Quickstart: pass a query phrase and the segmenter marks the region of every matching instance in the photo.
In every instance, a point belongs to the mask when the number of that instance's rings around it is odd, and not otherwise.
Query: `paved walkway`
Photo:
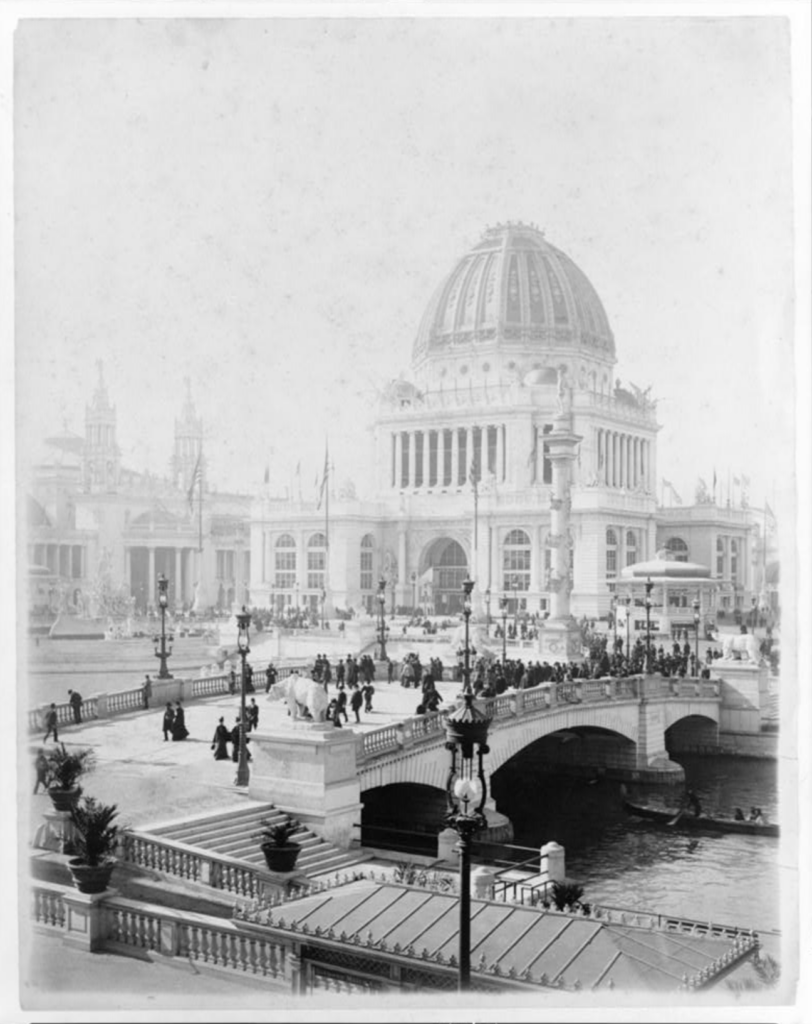
[[[239,712],[240,696],[224,695],[188,704],[185,708],[190,737],[182,743],[162,740],[162,708],[99,720],[92,720],[60,731],[60,739],[69,748],[92,748],[97,758],[97,767],[81,781],[86,794],[119,806],[122,820],[132,828],[226,807],[245,801],[247,794],[234,786],[236,766],[232,761],[214,761],[210,743],[220,716],[231,729]],[[353,711],[348,711],[352,731],[368,731],[413,715],[420,698],[420,691],[378,681],[371,713],[360,712],[361,724],[355,725]],[[253,695],[260,709],[259,730],[291,727],[285,703],[270,698],[261,690]],[[50,808],[50,798],[42,791],[32,798],[32,818],[27,835],[33,836],[42,811]],[[461,683],[443,682],[436,685],[447,707],[461,690]],[[33,752],[40,744],[41,737],[30,737],[29,744]]]

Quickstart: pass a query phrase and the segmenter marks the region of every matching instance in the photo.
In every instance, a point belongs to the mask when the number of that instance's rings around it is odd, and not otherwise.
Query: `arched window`
[[[286,534],[280,537],[275,543],[274,587],[279,590],[293,590],[296,580],[296,543],[292,536]]]
[[[503,589],[507,592],[514,591],[529,591],[530,583],[531,547],[529,536],[522,530],[514,529],[507,534],[503,546]]]
[[[326,538],[323,533],[316,533],[309,540],[307,546],[307,589],[321,592],[324,588],[325,584],[326,551],[327,547]]]
[[[370,535],[365,535],[361,541],[360,550],[360,588],[362,592],[372,593],[374,586],[373,562],[374,546],[373,537]]]
[[[606,531],[606,579],[615,579],[617,576],[617,548],[618,542],[616,530],[610,527]]]
[[[670,559],[683,562],[688,562],[688,547],[685,541],[679,537],[670,537],[666,543],[665,547]]]
[[[626,566],[630,566],[636,563],[637,559],[637,533],[631,529],[626,532]]]

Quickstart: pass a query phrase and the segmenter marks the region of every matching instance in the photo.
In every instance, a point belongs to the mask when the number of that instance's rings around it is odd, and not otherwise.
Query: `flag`
[[[195,487],[202,484],[202,473],[201,464],[202,450],[198,455],[197,461],[193,473],[187,496],[190,512],[193,511],[194,495]]]
[[[301,463],[300,460],[297,464],[295,476],[299,477],[301,476]]]
[[[765,528],[768,535],[774,534],[776,532],[777,524],[776,518],[769,504],[765,501],[764,509],[765,523]]]
[[[469,482],[475,490],[479,482],[480,478],[476,457],[472,455],[469,471],[469,477],[468,475]]]
[[[536,465],[538,442],[538,430],[534,425],[533,430],[533,439],[532,448],[527,461],[527,466],[530,467]]]
[[[716,471],[714,466],[713,475],[713,489],[714,495],[715,497],[715,493],[717,484],[717,476]]]
[[[325,452],[325,457],[323,473],[321,483],[319,489],[319,494],[317,506],[317,509],[320,509],[326,491],[329,475],[329,467],[330,469],[328,449],[326,443]],[[318,474],[316,478],[317,486],[318,484]]]
[[[734,475],[732,479],[733,485],[734,486],[741,486],[741,481],[739,477],[735,476]]]
[[[264,483],[265,485],[269,484],[269,467],[270,466],[266,465],[264,476]]]
[[[745,488],[750,488],[750,479],[748,476],[742,475],[741,479],[742,487]]]
[[[671,492],[672,498],[675,504],[679,506],[684,505],[681,496],[677,493],[671,484]]]

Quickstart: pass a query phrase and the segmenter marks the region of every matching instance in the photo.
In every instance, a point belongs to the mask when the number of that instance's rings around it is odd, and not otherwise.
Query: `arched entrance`
[[[434,542],[426,554],[425,569],[421,576],[421,580],[430,582],[435,615],[454,615],[462,612],[462,584],[468,574],[468,561],[464,550],[458,542],[449,538],[443,538]]]

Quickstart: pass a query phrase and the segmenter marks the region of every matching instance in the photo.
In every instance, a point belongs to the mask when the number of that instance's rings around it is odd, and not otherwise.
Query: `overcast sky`
[[[210,479],[223,489],[258,486],[267,461],[283,486],[300,458],[305,480],[316,476],[328,430],[337,476],[356,476],[377,388],[409,366],[414,335],[433,290],[489,224],[510,219],[534,222],[587,273],[603,302],[616,338],[618,378],[648,387],[659,400],[659,469],[689,504],[698,476],[748,474],[754,505],[791,480],[794,396],[791,384],[793,239],[789,24],[780,18],[716,19],[336,20],[46,20],[20,23],[15,48],[16,303],[17,417],[23,448],[64,424],[81,434],[100,359],[118,416],[118,435],[127,465],[165,472],[187,374],[206,426]]]

